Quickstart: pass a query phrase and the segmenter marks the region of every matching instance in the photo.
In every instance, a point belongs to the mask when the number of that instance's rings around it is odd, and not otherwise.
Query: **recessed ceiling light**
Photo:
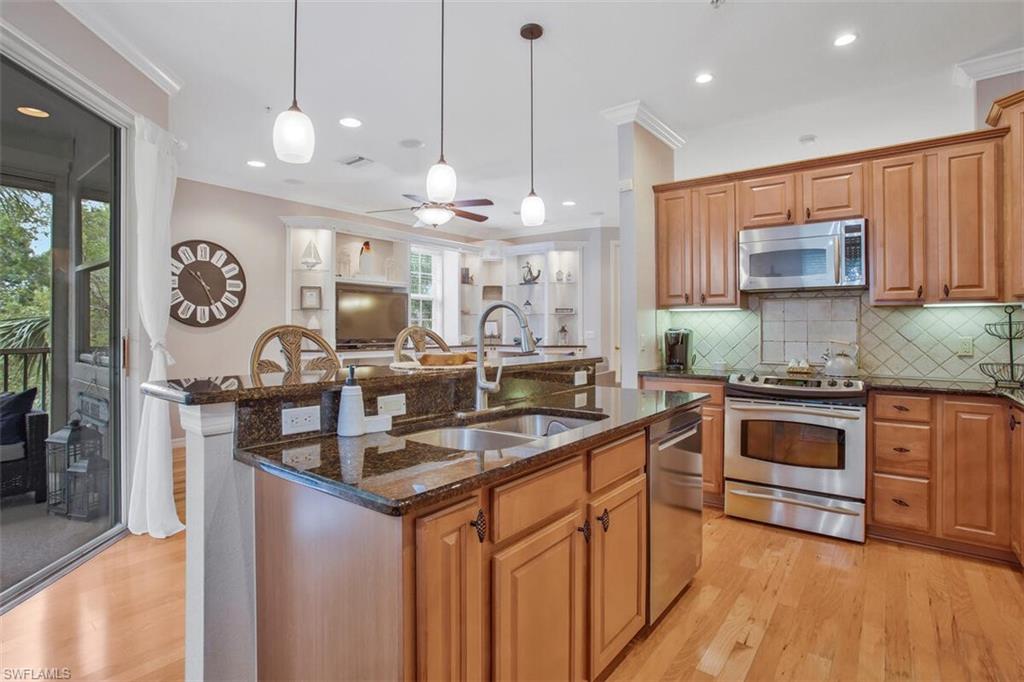
[[[705,84],[710,83],[713,79],[713,75],[709,73],[702,73],[697,75],[695,79],[696,83],[701,84]]]
[[[263,161],[254,159],[247,161],[247,165],[254,168],[264,168],[267,164]]]
[[[834,46],[839,47],[846,46],[851,44],[856,41],[857,35],[853,33],[843,33],[838,36],[834,41]]]
[[[38,108],[27,106],[20,106],[16,108],[18,112],[24,115],[35,118],[46,118],[50,117],[50,113],[44,110]]]
[[[345,127],[350,128],[357,128],[362,125],[362,121],[356,118],[352,117],[344,117],[339,120],[339,124]]]
[[[576,202],[572,200],[567,200],[562,202],[562,205],[566,207],[571,207],[576,206]]]
[[[409,149],[419,149],[425,147],[425,143],[421,140],[413,138],[407,138],[399,141],[399,145],[404,148]]]
[[[798,141],[802,144],[807,145],[814,144],[818,137],[814,134],[805,134],[798,137]]]
[[[283,182],[290,185],[301,185],[305,183],[302,180],[294,178],[288,178],[283,181]]]

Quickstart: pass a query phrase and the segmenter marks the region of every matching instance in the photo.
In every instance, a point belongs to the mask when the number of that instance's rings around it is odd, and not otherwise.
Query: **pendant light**
[[[541,226],[545,220],[545,208],[543,200],[535,194],[534,185],[534,84],[533,51],[534,41],[542,36],[543,30],[539,24],[529,23],[521,27],[520,32],[521,37],[529,41],[530,49],[530,192],[522,201],[520,215],[523,225],[529,227]]]
[[[296,92],[297,70],[297,14],[298,0],[294,0],[293,37],[293,101],[290,108],[280,113],[275,120],[273,131],[273,145],[277,158],[284,162],[295,164],[309,163],[313,155],[315,143],[315,134],[312,120],[298,107]]]
[[[444,57],[445,35],[445,0],[441,0],[441,50],[440,109],[440,156],[438,162],[429,169],[426,181],[426,191],[428,200],[433,203],[449,203],[455,199],[457,180],[455,171],[446,161],[444,155]]]

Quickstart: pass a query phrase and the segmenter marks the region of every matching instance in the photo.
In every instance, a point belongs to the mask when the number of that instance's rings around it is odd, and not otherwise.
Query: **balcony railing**
[[[2,391],[7,392],[13,389],[23,391],[35,385],[40,389],[37,398],[39,408],[46,412],[48,403],[49,373],[49,362],[51,349],[46,347],[36,348],[0,348],[0,362],[2,362]],[[20,388],[16,382],[20,377]]]

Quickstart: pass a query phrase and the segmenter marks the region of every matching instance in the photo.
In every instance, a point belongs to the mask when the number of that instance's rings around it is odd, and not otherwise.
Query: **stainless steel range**
[[[866,388],[861,380],[827,377],[764,376],[731,374],[726,387],[725,444],[725,514],[788,527],[863,542],[865,533],[866,443]]]

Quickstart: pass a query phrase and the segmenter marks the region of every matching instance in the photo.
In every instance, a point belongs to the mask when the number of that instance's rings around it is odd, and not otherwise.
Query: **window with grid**
[[[410,253],[410,306],[409,317],[411,325],[419,325],[441,333],[441,297],[442,293],[441,270],[441,258],[439,253],[413,248]]]

